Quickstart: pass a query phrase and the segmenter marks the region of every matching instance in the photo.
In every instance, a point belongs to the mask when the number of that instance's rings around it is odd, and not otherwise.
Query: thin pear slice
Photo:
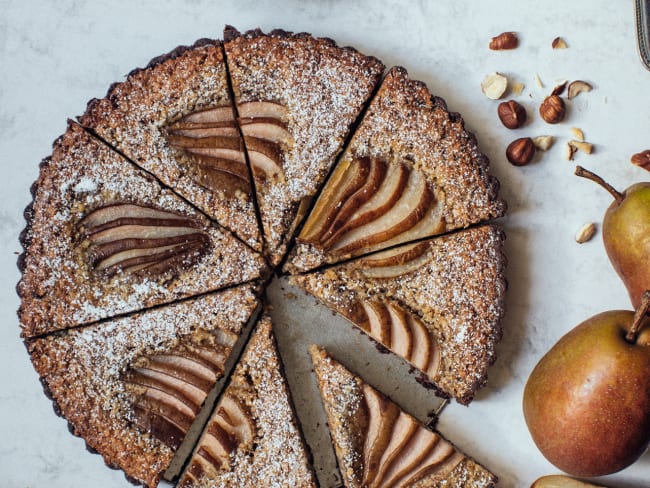
[[[363,186],[361,187],[343,203],[331,202],[341,207],[337,213],[336,217],[327,230],[321,238],[321,242],[327,243],[330,238],[350,220],[356,211],[376,194],[383,181],[386,176],[387,166],[385,162],[377,158],[370,159],[370,168],[369,173]]]
[[[363,482],[364,486],[371,486],[379,470],[381,458],[390,440],[393,427],[400,414],[399,407],[395,404],[371,389],[365,388],[363,391],[369,417],[369,424],[364,445],[364,469]]]
[[[197,164],[202,169],[209,171],[223,172],[234,176],[247,183],[249,182],[248,170],[245,164],[245,162],[238,158],[236,159],[230,159],[218,157],[214,157],[207,155],[196,155]]]
[[[321,236],[325,233],[330,225],[337,216],[342,204],[363,185],[367,178],[370,164],[367,157],[360,160],[348,161],[340,163],[332,175],[328,184],[319,198],[310,216],[297,239],[303,242],[318,243],[322,240]]]
[[[412,354],[409,360],[413,365],[425,373],[430,378],[435,378],[439,367],[440,359],[440,353],[438,345],[433,340],[433,338],[422,322],[412,314],[409,313],[407,319],[412,332],[414,345]]]
[[[460,453],[448,442],[439,437],[437,442],[433,448],[429,450],[427,455],[423,458],[408,472],[403,474],[401,478],[395,480],[393,484],[393,488],[406,488],[412,486],[423,478],[434,474],[439,475],[445,475],[450,472],[463,460],[464,456]]]
[[[381,248],[386,248],[427,237],[429,237],[443,233],[447,229],[442,212],[444,207],[438,201],[434,201],[430,206],[427,212],[417,224],[411,228],[381,243]],[[373,250],[378,250],[380,247],[373,247]]]
[[[293,139],[287,128],[286,124],[280,120],[266,117],[258,118],[242,118],[238,119],[242,133],[246,136],[254,137],[270,141],[276,143],[281,143],[288,144],[292,143]]]
[[[368,333],[376,340],[386,347],[391,347],[391,318],[387,309],[379,302],[374,301],[372,302],[363,302],[362,305],[368,317],[369,323],[369,329]]]
[[[209,123],[230,121],[234,120],[234,113],[232,108],[230,105],[226,105],[210,109],[194,112],[182,118],[180,122],[195,123]]]
[[[239,135],[237,128],[233,122],[222,122],[220,123],[192,124],[185,124],[181,123],[172,125],[167,128],[169,134],[174,134],[172,135],[193,138],[202,138],[219,136],[226,137],[238,137]]]
[[[223,398],[220,405],[215,421],[231,435],[237,439],[239,445],[247,445],[253,441],[254,425],[249,413],[245,410],[237,399],[227,393]]]
[[[254,137],[244,136],[244,140],[247,148],[249,159],[255,174],[261,176],[265,176],[272,179],[283,178],[283,172],[281,164],[282,158],[279,147],[273,142]]]
[[[413,336],[407,317],[406,312],[400,308],[389,305],[387,308],[389,312],[391,320],[390,335],[390,348],[397,354],[407,359],[410,359],[413,348]]]
[[[201,389],[186,382],[160,372],[143,368],[133,368],[127,375],[126,380],[133,385],[138,385],[150,390],[157,390],[174,397],[186,405],[196,414],[203,402],[206,396],[206,392]]]
[[[430,258],[427,252],[429,248],[428,242],[423,242],[397,248],[382,252],[370,257],[363,259],[359,270],[360,274],[368,278],[394,278],[409,273],[418,269]]]
[[[407,186],[400,198],[391,209],[391,210],[375,220],[353,230],[341,238],[332,248],[336,253],[346,254],[367,247],[374,246],[388,240],[413,227],[422,219],[434,202],[433,194],[428,187],[424,174],[418,171],[411,171]]]
[[[270,118],[284,120],[288,117],[288,109],[284,106],[277,103],[266,101],[251,101],[238,104],[237,108],[240,118]]]
[[[392,209],[393,205],[399,200],[406,188],[409,178],[409,169],[404,165],[398,163],[389,165],[385,176],[376,193],[367,201],[350,217],[349,221],[329,238],[327,242],[323,243],[328,248],[334,245],[344,235],[357,227],[362,226],[377,219]]]

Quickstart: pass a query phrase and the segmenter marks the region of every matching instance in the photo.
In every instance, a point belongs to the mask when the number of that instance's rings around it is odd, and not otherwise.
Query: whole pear
[[[641,300],[641,296],[646,289],[650,289],[650,182],[635,183],[623,192],[619,192],[597,175],[579,166],[576,169],[576,175],[590,179],[601,185],[613,196],[614,200],[608,208],[604,216],[602,226],[602,233],[604,245],[609,258],[615,270],[627,288],[634,308],[639,307]]]
[[[587,477],[606,475],[623,469],[638,459],[646,449],[650,441],[650,326],[650,318],[645,315],[650,305],[650,293],[644,293],[642,306],[635,313],[630,311],[608,311],[589,318],[561,338],[536,365],[526,384],[523,397],[523,410],[526,422],[535,443],[545,457],[558,468],[574,476]]]

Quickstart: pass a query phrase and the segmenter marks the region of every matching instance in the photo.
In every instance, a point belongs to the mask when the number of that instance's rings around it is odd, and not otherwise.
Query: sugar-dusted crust
[[[67,132],[55,142],[52,156],[41,163],[40,175],[32,190],[35,199],[25,212],[28,224],[21,238],[26,253],[18,260],[23,276],[17,288],[22,301],[19,313],[23,337],[30,337],[165,303],[255,279],[267,271],[262,259],[228,232],[216,226],[169,190],[163,188],[150,176],[137,168],[114,151],[88,134],[77,124],[71,123]],[[83,248],[76,240],[77,225],[88,211],[113,202],[137,203],[191,217],[202,224],[210,242],[209,250],[191,267],[153,276],[119,273],[109,278],[93,272]]]
[[[260,321],[217,406],[213,415],[217,415],[223,402],[223,397],[231,395],[249,412],[254,426],[254,437],[251,445],[237,447],[230,455],[230,467],[218,469],[199,460],[198,450],[205,445],[206,432],[202,437],[184,475],[179,483],[181,488],[251,487],[282,486],[299,488],[318,486],[312,469],[310,456],[300,432],[291,401],[289,390],[282,372],[282,366],[273,334],[271,321],[266,315]],[[215,421],[213,417],[208,423],[208,427]]]
[[[354,323],[359,303],[365,300],[377,300],[383,303],[396,303],[421,320],[440,352],[440,363],[433,378],[423,374],[425,384],[430,384],[445,395],[451,395],[461,403],[468,404],[477,390],[486,384],[488,367],[496,360],[495,348],[502,335],[501,320],[504,313],[504,299],[506,284],[504,275],[506,262],[503,252],[504,232],[493,226],[483,226],[424,241],[417,268],[403,274],[389,278],[374,278],[363,275],[367,261],[362,258],[319,272],[295,276],[290,280]]]
[[[423,82],[410,79],[406,70],[400,67],[393,67],[387,74],[340,160],[340,164],[364,157],[377,157],[391,164],[405,164],[409,167],[423,172],[436,200],[443,225],[436,231],[441,232],[462,228],[502,216],[507,208],[505,202],[498,197],[499,181],[489,173],[489,161],[479,150],[475,136],[466,130],[460,114],[449,112],[443,99],[433,96]],[[325,253],[320,249],[306,243],[298,244],[289,259],[287,269],[294,272],[312,269],[325,263],[336,262],[348,257],[376,250],[405,241],[390,240],[371,248],[367,247],[347,254]],[[428,234],[408,237],[410,239],[428,237]]]
[[[258,30],[240,34],[232,28],[226,28],[224,47],[236,103],[252,101],[273,101],[289,109],[287,125],[294,142],[285,148],[280,158],[285,179],[278,181],[256,177],[255,182],[267,250],[274,265],[279,263],[286,250],[287,244],[305,209],[325,178],[341,150],[346,137],[384,70],[383,64],[374,57],[365,56],[351,47],[339,47],[330,39],[313,37],[306,33],[294,34],[279,30],[265,34]]]
[[[192,46],[180,46],[169,53],[153,59],[146,68],[133,70],[124,82],[112,84],[105,98],[91,100],[84,115],[78,118],[81,124],[91,129],[101,137],[143,168],[150,172],[185,198],[239,236],[253,248],[261,250],[261,237],[251,195],[243,192],[231,193],[208,189],[191,176],[190,168],[194,164],[188,155],[171,147],[165,136],[165,126],[193,112],[221,106],[232,105],[229,91],[221,41],[202,39]]]
[[[360,377],[356,376],[335,360],[323,349],[313,345],[310,350],[320,391],[342,476],[346,488],[359,488],[363,487],[364,459],[364,450],[370,419],[364,399],[364,389],[369,388],[391,405],[392,402],[364,382]],[[455,465],[452,469],[428,475],[409,485],[409,488],[449,488],[490,488],[496,485],[497,477],[471,459],[456,450]],[[448,442],[436,433],[443,441]]]
[[[240,287],[102,323],[65,331],[26,341],[26,346],[46,392],[53,401],[55,412],[67,419],[71,433],[84,439],[89,450],[100,453],[108,466],[122,469],[130,481],[154,488],[173,457],[174,450],[147,432],[135,426],[132,405],[133,395],[123,380],[123,373],[140,357],[155,354],[164,354],[181,346],[188,347],[198,344],[209,344],[213,341],[223,345],[228,344],[227,353],[258,304],[253,285],[245,285]]]

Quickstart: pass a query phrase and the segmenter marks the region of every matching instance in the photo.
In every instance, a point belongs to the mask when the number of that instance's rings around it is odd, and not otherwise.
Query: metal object
[[[637,0],[635,1],[637,41],[639,54],[644,65],[650,71],[650,0]]]

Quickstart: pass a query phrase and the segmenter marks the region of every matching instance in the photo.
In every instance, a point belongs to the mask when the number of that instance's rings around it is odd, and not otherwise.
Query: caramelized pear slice
[[[400,198],[391,209],[380,217],[345,234],[331,249],[337,253],[346,254],[360,249],[378,245],[412,228],[423,218],[435,201],[433,195],[427,184],[426,179],[421,171],[411,171],[407,186]]]
[[[203,110],[192,113],[183,117],[179,122],[192,123],[211,123],[233,121],[235,117],[232,107],[229,105]]]
[[[269,118],[281,120],[287,120],[289,112],[286,107],[280,104],[268,101],[251,101],[238,104],[237,106],[238,112],[240,118]]]
[[[391,347],[391,319],[390,314],[386,308],[381,303],[374,301],[370,302],[363,302],[362,305],[368,317],[370,330],[368,332],[372,337],[386,347]]]
[[[394,425],[401,412],[397,405],[380,395],[375,391],[369,388],[364,388],[363,392],[369,416],[369,424],[364,445],[364,469],[363,482],[364,486],[371,486],[378,472],[381,458],[390,440],[391,433]]]
[[[228,137],[230,138],[239,136],[239,133],[234,122],[230,121],[225,122],[207,123],[196,124],[180,122],[171,125],[167,127],[168,134],[172,134],[178,136],[193,138],[203,138],[217,136]]]
[[[166,394],[178,400],[187,406],[194,414],[198,413],[199,409],[205,398],[206,392],[186,382],[163,373],[145,368],[133,368],[126,374],[126,381],[134,385],[138,385],[147,389],[147,393],[151,390],[157,390]]]
[[[429,237],[443,233],[446,229],[446,226],[443,215],[443,206],[436,201],[429,207],[427,212],[417,224],[411,228],[381,243],[381,248],[386,248],[427,237]],[[379,249],[377,247],[372,249]]]
[[[246,446],[252,444],[254,433],[254,424],[247,411],[236,398],[226,393],[220,403],[215,421],[227,432],[236,439],[238,446],[242,445]]]
[[[410,359],[413,348],[413,337],[411,329],[408,322],[406,312],[400,308],[390,305],[387,308],[389,312],[391,322],[390,331],[390,348],[397,354],[407,359]]]
[[[428,252],[429,246],[427,242],[422,242],[396,248],[381,252],[362,260],[359,272],[364,276],[370,278],[394,278],[416,270],[429,260]]]
[[[411,313],[407,313],[407,320],[413,336],[414,347],[410,358],[408,358],[411,363],[431,378],[434,378],[438,370],[440,357],[438,345],[434,343],[429,332],[421,321]]]
[[[239,118],[239,122],[241,130],[244,136],[253,137],[277,143],[288,145],[292,143],[293,139],[291,135],[288,131],[285,123],[277,119],[264,117],[258,118]]]
[[[250,162],[255,175],[268,178],[272,180],[284,179],[282,167],[282,155],[279,147],[275,143],[258,138],[245,136],[244,138],[246,145]]]
[[[434,474],[441,475],[445,475],[451,472],[465,457],[460,453],[448,442],[442,439],[438,439],[438,441],[435,445],[421,461],[410,471],[405,474],[392,485],[396,488],[406,488],[412,486],[423,478]]]

